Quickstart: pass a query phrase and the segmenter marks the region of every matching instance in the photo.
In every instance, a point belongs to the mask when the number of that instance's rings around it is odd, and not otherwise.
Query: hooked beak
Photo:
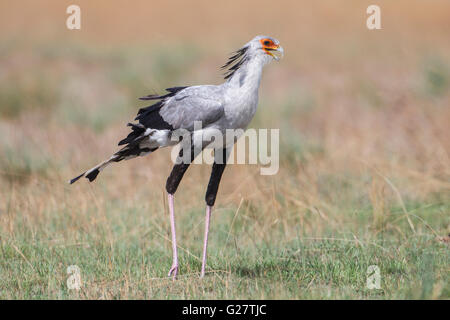
[[[284,50],[279,44],[277,47],[271,48],[265,48],[266,53],[270,55],[277,61],[279,61],[284,55]]]

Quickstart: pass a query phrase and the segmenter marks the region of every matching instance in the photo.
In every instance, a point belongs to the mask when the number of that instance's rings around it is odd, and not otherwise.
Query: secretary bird
[[[127,123],[131,128],[131,133],[118,143],[125,146],[108,159],[71,180],[70,185],[82,177],[86,177],[91,182],[95,180],[100,171],[112,163],[147,155],[162,147],[173,146],[180,143],[181,149],[176,162],[166,182],[170,215],[173,255],[173,262],[168,274],[175,280],[178,272],[178,262],[174,208],[174,195],[183,176],[190,164],[204,148],[214,148],[214,161],[205,197],[206,207],[205,229],[201,273],[200,278],[204,277],[205,271],[210,218],[220,182],[228,157],[236,139],[230,141],[223,139],[219,146],[213,143],[211,133],[219,131],[223,135],[227,129],[238,129],[245,130],[256,112],[258,101],[258,93],[263,66],[273,60],[279,60],[283,55],[283,49],[276,39],[266,36],[257,36],[232,55],[222,69],[227,69],[225,73],[225,82],[219,85],[204,85],[168,88],[165,95],[149,95],[139,99],[144,100],[158,100],[153,105],[139,109],[136,119],[137,123]],[[188,133],[180,136],[177,130],[183,130]],[[188,154],[183,154],[187,146]],[[202,123],[200,128],[195,124]]]

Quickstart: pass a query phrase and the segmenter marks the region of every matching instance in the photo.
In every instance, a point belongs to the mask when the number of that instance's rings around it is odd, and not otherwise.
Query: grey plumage
[[[210,129],[216,129],[223,132],[227,129],[245,129],[255,114],[258,101],[258,90],[262,72],[262,67],[276,57],[262,44],[262,39],[271,39],[275,51],[283,52],[277,40],[269,37],[257,36],[236,52],[222,68],[229,68],[225,75],[226,81],[219,85],[206,85],[168,88],[165,95],[149,95],[141,98],[141,100],[156,100],[155,104],[140,109],[136,118],[137,123],[129,123],[131,130],[130,134],[118,143],[125,146],[105,161],[70,181],[71,184],[84,176],[91,181],[95,179],[100,171],[113,162],[117,162],[149,154],[160,148],[177,144],[180,140],[172,140],[172,133],[178,129],[184,129],[195,135],[202,135]],[[201,130],[195,130],[194,124],[198,120],[202,125]]]
[[[207,127],[224,116],[224,108],[225,100],[223,94],[223,89],[219,86],[205,85],[203,86],[197,86],[189,87],[181,91],[171,98],[165,103],[165,107],[161,109],[160,114],[164,120],[168,123],[175,129],[185,129],[191,131],[194,129],[194,121],[202,121],[203,127]]]
[[[107,160],[71,180],[71,184],[84,176],[90,181],[95,180],[101,170],[111,163],[146,155],[162,147],[170,146],[181,142],[183,144],[177,160],[183,157],[182,161],[175,163],[166,183],[172,240],[173,262],[168,274],[175,280],[178,272],[178,259],[174,207],[174,195],[183,177],[191,162],[204,147],[214,147],[214,161],[205,197],[206,206],[205,231],[200,278],[205,275],[209,227],[211,214],[216,198],[221,178],[225,168],[229,152],[235,141],[235,133],[233,139],[216,137],[217,132],[224,134],[229,129],[246,129],[256,111],[258,100],[258,92],[263,66],[273,59],[278,60],[276,53],[284,53],[278,41],[269,37],[257,36],[234,54],[222,68],[229,68],[225,74],[226,82],[219,85],[208,85],[185,87],[174,87],[166,89],[167,93],[163,95],[151,94],[140,99],[145,100],[155,100],[155,104],[139,109],[135,123],[129,123],[132,132],[118,143],[124,146]],[[188,154],[183,152],[189,150]]]

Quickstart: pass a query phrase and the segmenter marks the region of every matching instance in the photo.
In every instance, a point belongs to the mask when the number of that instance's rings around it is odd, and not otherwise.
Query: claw
[[[175,264],[170,268],[168,275],[169,277],[172,276],[173,280],[176,280],[176,278],[178,271],[178,266],[179,265]]]

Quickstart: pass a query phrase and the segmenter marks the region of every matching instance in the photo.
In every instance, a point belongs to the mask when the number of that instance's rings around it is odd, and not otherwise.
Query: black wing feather
[[[166,129],[173,130],[173,127],[162,118],[159,111],[164,105],[166,99],[173,96],[187,87],[188,86],[181,86],[168,88],[166,90],[168,93],[164,95],[151,94],[140,98],[142,100],[160,100],[152,105],[139,109],[139,110],[135,119],[139,123],[128,123],[132,130],[126,138],[122,139],[119,143],[119,145],[123,145],[133,143],[137,139],[142,136],[146,129],[148,128],[160,130]]]

